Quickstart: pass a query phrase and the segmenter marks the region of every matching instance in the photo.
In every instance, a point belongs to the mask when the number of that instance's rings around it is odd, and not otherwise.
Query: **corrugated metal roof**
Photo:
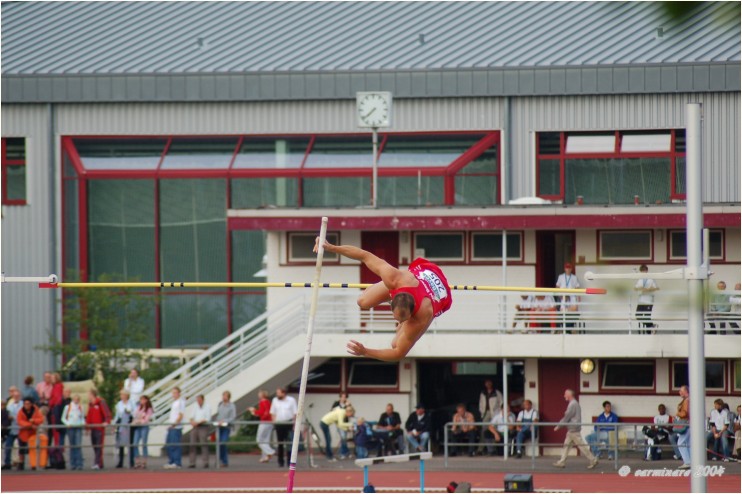
[[[672,21],[659,2],[136,2],[8,2],[2,4],[2,74],[153,74],[307,71],[347,71],[576,66],[595,66],[621,64],[703,63],[740,61],[740,32],[739,2],[705,2],[691,18]]]

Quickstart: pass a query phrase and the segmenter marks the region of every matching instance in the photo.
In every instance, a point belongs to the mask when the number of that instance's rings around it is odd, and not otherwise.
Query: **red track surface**
[[[286,471],[266,472],[152,472],[100,472],[56,474],[52,473],[2,475],[2,491],[83,491],[98,490],[222,489],[285,487],[287,478]],[[690,492],[690,478],[650,478],[622,477],[617,474],[580,474],[534,473],[534,487],[540,489],[569,489],[575,492]],[[362,480],[362,472],[313,471],[296,473],[296,487],[355,487],[360,491]],[[444,487],[451,481],[467,481],[477,488],[502,488],[504,474],[481,472],[426,472],[427,487]],[[409,487],[413,492],[418,488],[419,477],[417,472],[371,472],[370,481],[377,487]],[[727,475],[722,477],[707,478],[709,492],[740,492],[740,475]]]

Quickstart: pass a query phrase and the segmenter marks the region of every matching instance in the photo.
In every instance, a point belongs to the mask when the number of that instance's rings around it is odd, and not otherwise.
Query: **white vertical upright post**
[[[701,247],[703,231],[702,170],[701,163],[702,140],[701,129],[701,104],[696,103],[686,105],[686,227],[687,256],[686,277],[688,287],[688,339],[689,357],[688,361],[690,400],[690,451],[692,472],[702,472],[706,459],[705,418],[705,376],[703,280],[708,277],[708,271],[702,265],[702,251]],[[706,492],[706,478],[701,475],[691,475],[691,492]]]
[[[377,207],[378,190],[378,165],[377,161],[378,135],[377,130],[378,130],[375,126],[372,130],[372,150],[373,154],[372,169],[372,207],[375,208]]]
[[[503,410],[502,410],[504,422],[508,423],[509,411],[509,401],[508,382],[507,363],[507,359],[503,358],[502,362],[503,374]],[[506,427],[503,437],[503,456],[504,460],[508,460],[509,450],[509,428]]]
[[[507,230],[503,229],[502,232],[502,246],[501,250],[502,254],[502,286],[507,286]],[[503,292],[501,299],[501,313],[502,325],[503,329],[507,329],[507,295]]]
[[[312,286],[311,302],[307,326],[306,344],[301,373],[299,397],[297,405],[297,413],[295,422],[290,461],[290,467],[288,479],[287,492],[293,492],[294,478],[295,474],[304,413],[304,407],[307,381],[308,377],[314,322],[317,306],[321,271],[324,252],[324,244],[326,237],[328,218],[323,216],[320,231],[316,265],[314,280]]]

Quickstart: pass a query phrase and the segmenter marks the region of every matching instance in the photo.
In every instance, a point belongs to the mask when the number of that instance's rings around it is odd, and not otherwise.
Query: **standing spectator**
[[[154,409],[148,396],[142,395],[139,400],[138,406],[134,412],[133,423],[132,429],[134,430],[132,447],[135,460],[135,468],[143,469],[147,469],[148,449],[148,443],[149,423],[154,413]],[[142,455],[139,454],[139,443],[142,442]]]
[[[468,411],[463,403],[459,403],[456,408],[456,412],[453,417],[452,435],[455,443],[468,443],[468,456],[475,456],[475,447],[477,440],[477,427],[475,424],[475,419],[472,413]],[[463,451],[464,446],[459,446],[451,453],[452,457]]]
[[[131,400],[129,392],[123,389],[120,392],[120,399],[115,406],[115,415],[113,420],[118,426],[116,430],[116,443],[118,450],[119,458],[116,468],[123,468],[125,457],[125,448],[129,448],[129,464],[130,468],[134,468],[134,454],[131,445],[131,425],[137,404]]]
[[[4,457],[3,470],[9,470],[13,467],[11,462],[14,444],[17,440],[20,447],[21,445],[19,437],[18,412],[24,407],[24,402],[21,396],[21,392],[14,386],[10,388],[11,396],[6,407],[10,421],[10,429],[4,443]]]
[[[730,296],[727,294],[723,293],[726,289],[726,283],[723,281],[719,281],[716,287],[716,291],[711,297],[711,303],[709,307],[709,319],[715,322],[710,322],[709,325],[712,329],[716,329],[716,324],[719,323],[719,330],[725,330],[723,331],[714,331],[713,334],[719,334],[726,333],[726,321],[728,320],[731,309]]]
[[[52,373],[47,371],[43,375],[43,380],[37,384],[36,389],[38,396],[38,401],[36,404],[40,406],[47,405],[51,397],[52,389],[53,391]]]
[[[258,427],[256,439],[260,448],[262,453],[260,463],[268,463],[276,451],[270,445],[271,436],[274,428],[271,415],[271,403],[268,398],[268,394],[267,390],[261,389],[258,393],[259,402],[257,408],[251,406],[248,410],[259,419],[260,423]]]
[[[553,465],[559,468],[564,468],[566,463],[567,456],[572,445],[575,445],[586,458],[589,463],[587,468],[591,469],[595,467],[599,460],[591,452],[581,435],[581,408],[574,396],[574,391],[568,388],[564,393],[564,398],[568,403],[567,409],[563,417],[554,429],[555,431],[562,427],[566,427],[567,431],[562,452],[561,458]]]
[[[671,417],[667,414],[665,405],[661,403],[658,407],[658,414],[654,417],[652,426],[644,426],[642,430],[647,438],[647,448],[644,460],[649,461],[657,459],[661,459],[661,449],[656,446],[666,441],[672,444],[675,453],[676,459],[680,457],[677,447],[671,438],[672,428],[669,426],[671,422]]]
[[[19,456],[19,470],[24,470],[25,456],[29,450],[29,445],[32,450],[30,457],[30,461],[32,470],[36,470],[36,444],[39,427],[44,424],[44,418],[39,407],[34,404],[31,398],[24,398],[23,405],[18,414],[17,419],[19,427],[18,439],[20,447]]]
[[[608,459],[613,460],[613,449],[610,448],[611,442],[611,433],[617,437],[617,428],[609,426],[594,426],[594,432],[587,436],[587,441],[590,445],[591,452],[599,459],[602,455],[600,443],[605,443],[609,448]],[[608,401],[604,401],[602,405],[604,410],[597,418],[595,422],[599,424],[606,423],[618,423],[618,416],[612,410],[612,404]]]
[[[63,397],[61,403],[52,410],[54,417],[54,424],[63,424],[62,417],[63,412],[66,406],[71,403],[71,390],[68,388],[63,388]],[[65,428],[54,429],[56,433],[58,430],[58,447],[64,448],[67,429]]]
[[[679,394],[681,401],[678,405],[676,415],[674,420],[675,424],[674,428],[674,432],[678,434],[677,442],[677,446],[680,452],[683,463],[678,469],[686,470],[691,468],[690,461],[690,433],[688,425],[690,417],[689,414],[689,387],[684,385],[680,387]]]
[[[338,398],[332,405],[330,409],[331,411],[338,407],[342,408],[346,408],[347,404],[348,406],[348,402],[349,394],[346,392],[340,392]]]
[[[734,440],[734,444],[732,449],[733,455],[738,460],[740,459],[741,431],[740,420],[740,416],[742,413],[742,406],[738,405],[735,416],[733,424]]]
[[[495,412],[501,408],[503,403],[503,396],[499,390],[495,389],[493,382],[493,380],[488,378],[484,382],[484,388],[481,392],[479,398],[479,403],[478,408],[480,416],[482,422],[490,422],[493,417]],[[483,427],[480,434],[479,443],[484,444],[484,439],[490,436],[489,430]]]
[[[564,328],[573,328],[578,317],[578,305],[579,299],[577,295],[565,295],[561,297],[561,310],[564,314]],[[577,289],[581,287],[577,275],[573,273],[574,267],[570,262],[564,263],[564,273],[560,274],[556,283],[556,288],[567,289]]]
[[[426,414],[426,410],[424,404],[418,403],[414,412],[410,414],[405,424],[405,429],[407,433],[407,440],[414,451],[421,452],[427,450],[432,423],[432,418],[430,414]]]
[[[145,383],[144,379],[140,377],[137,369],[133,368],[130,372],[129,377],[124,381],[124,385],[123,389],[129,392],[130,398],[134,403],[139,403],[140,396],[143,392],[145,387]]]
[[[400,445],[400,438],[403,442],[403,436],[401,426],[401,417],[394,409],[393,404],[389,403],[385,407],[385,412],[381,414],[376,426],[376,434],[382,444],[378,453],[381,456],[383,448],[385,455],[398,453],[403,447],[403,443]]]
[[[52,390],[48,401],[48,405],[50,412],[47,416],[49,423],[53,425],[58,425],[59,423],[57,417],[61,416],[61,412],[63,408],[64,392],[63,382],[59,373],[52,373],[51,376]],[[53,444],[58,446],[63,444],[59,435],[64,433],[62,429],[54,428],[52,432],[53,440]]]
[[[347,443],[347,437],[348,431],[341,429],[337,424],[335,428],[338,434],[340,440],[340,444],[341,460],[350,455]],[[334,402],[330,410],[332,410],[337,407],[344,408],[350,404],[348,400],[349,396],[347,392],[340,392],[339,395],[339,399]]]
[[[515,425],[507,425],[507,423],[514,423],[516,419],[515,415],[508,410],[508,412],[506,416],[501,408],[495,415],[487,428],[494,439],[495,444],[503,444],[502,451],[500,447],[493,446],[488,448],[490,454],[495,455],[502,455],[505,447],[510,447],[510,446],[515,440]],[[508,430],[508,442],[507,446],[505,444],[505,434]]]
[[[6,407],[7,406],[5,400],[2,400],[2,404],[0,410],[1,417],[2,421],[2,443],[4,444],[6,439],[9,434],[10,429],[11,425],[11,421],[10,416]]]
[[[168,421],[169,425],[166,438],[166,446],[168,457],[168,463],[162,468],[169,469],[178,469],[182,468],[182,423],[184,416],[186,405],[185,401],[181,396],[181,391],[179,387],[174,387],[172,391],[172,402]]]
[[[370,433],[364,417],[358,417],[356,425],[356,429],[354,435],[354,441],[356,453],[356,457],[359,459],[364,459],[368,457],[368,446],[370,442]]]
[[[730,327],[735,329],[734,334],[740,334],[740,316],[742,301],[742,299],[739,293],[742,287],[742,284],[736,282],[734,289],[737,293],[729,297],[730,307],[730,316],[732,320],[730,323]]]
[[[220,461],[222,467],[228,467],[228,452],[227,445],[231,431],[233,427],[233,423],[236,419],[236,407],[231,401],[231,391],[224,391],[222,394],[222,401],[218,404],[216,420],[218,427],[219,448],[217,461]]]
[[[660,290],[654,280],[650,278],[638,279],[634,289],[639,292],[638,303],[636,309],[636,317],[638,321],[641,321],[640,325],[644,328],[643,332],[640,328],[640,334],[644,333],[647,334],[652,333],[655,326],[651,321],[651,313],[653,308],[654,298],[653,292]],[[640,265],[640,273],[647,273],[649,268],[645,265]]]
[[[521,459],[522,455],[522,448],[524,441],[533,439],[534,441],[538,436],[539,429],[534,425],[530,425],[539,422],[539,415],[537,410],[533,408],[532,400],[526,399],[523,403],[524,408],[519,413],[516,420],[519,424],[524,424],[516,427],[517,431],[516,438],[516,456]]]
[[[98,394],[96,390],[89,390],[89,397],[88,409],[86,417],[86,423],[90,431],[91,438],[91,442],[94,452],[94,463],[92,469],[103,469],[103,451],[105,432],[105,426],[109,425],[111,421],[111,412],[106,402]]]
[[[39,394],[33,385],[34,377],[29,375],[25,378],[23,387],[21,393],[22,399],[28,397],[32,399],[35,404],[38,404],[39,400]]]
[[[69,439],[70,451],[70,466],[71,470],[83,470],[82,440],[82,433],[85,422],[85,416],[80,401],[80,396],[76,394],[71,397],[71,402],[64,407],[61,418],[61,422],[67,427],[67,435]]]
[[[278,443],[277,452],[277,458],[279,467],[290,466],[290,448],[286,448],[286,444],[292,424],[296,417],[297,411],[297,406],[296,401],[293,397],[287,396],[287,392],[285,388],[278,387],[276,391],[276,395],[272,401],[270,410],[271,418],[274,423]]]
[[[351,428],[348,419],[354,415],[354,408],[348,402],[345,408],[337,407],[328,413],[324,415],[320,421],[320,426],[325,438],[325,450],[326,458],[330,461],[337,461],[333,456],[331,440],[330,426],[334,424],[343,433]],[[344,459],[348,457],[349,453],[347,449],[347,443],[341,443],[340,458]],[[342,444],[345,444],[346,450],[342,449]]]
[[[204,395],[201,394],[196,397],[196,403],[192,405],[190,416],[190,423],[192,427],[190,438],[190,443],[189,468],[196,468],[196,449],[200,448],[203,464],[203,468],[209,468],[209,447],[208,443],[209,427],[209,423],[212,415],[210,407],[205,401]]]
[[[707,434],[706,442],[708,448],[712,451],[711,460],[714,461],[720,457],[727,461],[729,457],[729,444],[727,438],[727,432],[729,429],[728,411],[723,408],[724,403],[722,399],[716,399],[714,402],[714,409],[711,413],[709,422],[710,430]]]

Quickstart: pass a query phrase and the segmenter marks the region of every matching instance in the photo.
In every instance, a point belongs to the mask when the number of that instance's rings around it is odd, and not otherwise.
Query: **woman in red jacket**
[[[60,373],[54,373],[52,376],[52,389],[48,404],[50,411],[48,418],[50,425],[58,425],[62,422],[59,420],[63,407],[63,400],[64,388]],[[53,441],[53,445],[58,446],[64,445],[65,429],[53,428],[52,431]]]
[[[263,454],[260,460],[261,463],[269,462],[275,451],[270,445],[270,440],[273,428],[273,426],[270,412],[271,402],[268,398],[268,393],[265,389],[258,392],[259,402],[257,409],[253,406],[248,409],[251,413],[259,418],[260,422],[258,426],[257,435],[256,439]]]
[[[111,413],[109,408],[104,400],[100,398],[95,390],[90,390],[89,395],[89,401],[86,422],[91,433],[91,443],[94,449],[95,457],[93,469],[103,469],[103,443],[105,432],[105,427],[99,427],[108,425],[111,421]],[[98,425],[98,427],[89,427]]]

